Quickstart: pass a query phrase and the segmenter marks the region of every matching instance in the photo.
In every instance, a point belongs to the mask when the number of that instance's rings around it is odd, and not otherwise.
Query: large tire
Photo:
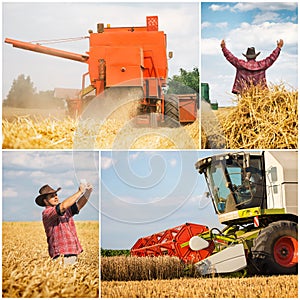
[[[255,240],[249,258],[250,269],[253,273],[265,275],[292,274],[298,274],[298,226],[295,222],[283,220],[272,223],[267,227],[263,229]]]
[[[178,127],[180,126],[179,119],[179,101],[177,96],[172,94],[168,95],[169,94],[165,95],[164,107],[165,121],[165,126],[173,128]]]

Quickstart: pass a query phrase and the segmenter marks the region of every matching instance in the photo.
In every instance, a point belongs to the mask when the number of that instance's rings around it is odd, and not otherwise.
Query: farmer
[[[256,57],[260,54],[260,52],[256,53],[254,47],[248,48],[246,54],[242,54],[247,58],[247,61],[240,59],[236,57],[226,48],[226,44],[224,40],[221,41],[221,45],[222,51],[225,57],[236,69],[236,75],[234,83],[232,90],[232,93],[237,94],[241,94],[241,92],[252,84],[255,85],[259,85],[264,88],[267,88],[266,78],[265,75],[265,71],[275,62],[279,55],[284,42],[281,38],[277,43],[276,49],[272,52],[270,56],[260,61],[256,61]]]
[[[83,251],[78,238],[73,217],[76,213],[77,215],[87,202],[92,191],[92,185],[88,184],[80,184],[78,191],[60,203],[57,193],[61,188],[55,190],[48,185],[45,185],[40,188],[39,193],[35,200],[36,204],[45,208],[42,214],[42,218],[45,231],[47,238],[48,248],[49,254],[52,259],[56,259],[62,255],[65,265],[73,264],[77,262],[77,255]]]

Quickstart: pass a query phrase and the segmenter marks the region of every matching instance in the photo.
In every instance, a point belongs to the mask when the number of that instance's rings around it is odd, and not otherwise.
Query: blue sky
[[[2,97],[6,97],[13,81],[20,74],[29,75],[38,91],[52,90],[59,87],[64,88],[81,88],[81,76],[89,70],[86,64],[14,48],[10,45],[4,43],[4,39],[7,37],[24,41],[32,41],[79,37],[87,36],[89,29],[96,30],[97,23],[111,24],[111,26],[146,26],[146,16],[159,16],[159,29],[167,33],[167,51],[173,51],[174,56],[169,62],[169,76],[179,73],[179,69],[191,70],[195,67],[199,67],[199,4],[195,2],[188,3],[182,2],[164,2],[160,3],[140,2],[116,3],[112,1],[104,3],[100,1],[94,2],[67,2],[17,2],[11,3],[7,2],[2,4],[2,22],[3,84]],[[88,39],[78,40],[80,41],[48,45],[52,47],[78,53],[85,53],[89,49]]]
[[[204,195],[207,190],[203,175],[198,174],[195,168],[195,163],[201,158],[210,155],[218,151],[177,151],[102,151],[101,156],[101,243],[103,248],[116,249],[130,249],[138,238],[189,222],[222,228],[214,211],[212,204]]]
[[[55,189],[61,186],[62,190],[57,193],[61,201],[77,191],[80,179],[84,178],[93,185],[94,189],[92,193],[89,201],[79,214],[74,218],[77,220],[99,220],[99,161],[98,152],[77,151],[73,153],[72,151],[3,151],[2,155],[2,221],[40,221],[43,208],[36,205],[34,200],[39,194],[38,192],[41,186],[48,184]]]
[[[232,101],[235,97],[231,92],[235,74],[235,70],[233,66],[228,63],[221,52],[220,43],[222,39],[225,39],[227,47],[233,54],[239,58],[244,58],[242,54],[246,52],[247,48],[254,46],[257,52],[261,52],[257,59],[262,59],[268,56],[276,47],[277,40],[284,39],[284,45],[277,61],[267,71],[267,82],[274,84],[284,83],[289,88],[298,89],[298,6],[297,2],[256,2],[203,2],[201,5],[201,81],[209,83],[210,87],[210,97],[212,102],[218,102],[220,106],[228,106],[232,105]]]

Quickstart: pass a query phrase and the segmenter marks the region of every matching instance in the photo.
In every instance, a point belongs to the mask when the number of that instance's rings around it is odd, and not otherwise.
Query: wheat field
[[[130,281],[101,281],[101,297],[106,298],[298,298],[298,276],[294,275],[292,276],[254,277],[250,278],[184,278],[168,280]]]
[[[2,297],[17,298],[52,298],[99,297],[99,223],[95,221],[76,221],[76,225],[78,236],[84,250],[79,256],[79,261],[77,266],[69,266],[63,267],[59,262],[53,262],[50,258],[48,254],[46,238],[42,222],[2,222]]]
[[[119,256],[115,257],[101,257],[101,297],[106,298],[166,298],[232,298],[256,298],[260,297],[269,298],[293,298],[298,296],[298,275],[287,276],[251,277],[237,277],[242,275],[242,273],[231,274],[224,276],[201,277],[192,266],[185,265],[176,257],[134,257]]]

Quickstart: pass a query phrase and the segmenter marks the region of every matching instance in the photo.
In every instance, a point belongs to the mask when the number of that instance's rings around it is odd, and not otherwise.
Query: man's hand
[[[80,183],[80,185],[78,189],[78,193],[79,192],[83,194],[86,190],[86,187],[87,185],[83,183]]]
[[[281,49],[284,43],[282,39],[281,38],[278,42],[277,40],[277,47]]]
[[[84,185],[84,190],[83,194],[79,199],[77,202],[77,206],[79,211],[84,207],[88,200],[93,189],[93,186],[89,183],[88,183],[85,185],[84,183],[83,187]],[[81,188],[81,185],[80,186]]]
[[[220,45],[222,49],[227,46],[226,45],[224,38],[223,40],[222,40]]]

